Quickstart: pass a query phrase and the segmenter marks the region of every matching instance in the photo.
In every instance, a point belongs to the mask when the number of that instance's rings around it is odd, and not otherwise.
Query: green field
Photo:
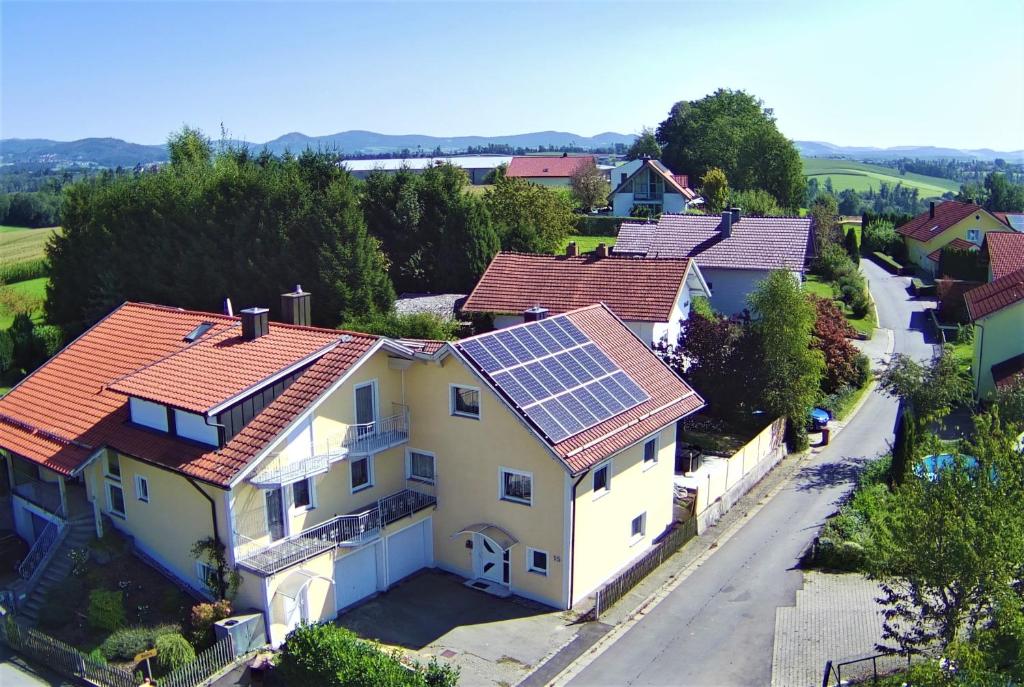
[[[60,231],[60,227],[32,229],[0,225],[0,267],[7,265],[43,258],[45,254],[46,243],[53,234]]]
[[[566,238],[561,247],[561,252],[564,253],[566,247],[569,242],[576,241],[578,250],[581,254],[595,250],[600,243],[605,243],[611,248],[614,244],[616,240],[616,236],[597,236],[575,235],[571,235]]]
[[[896,169],[854,161],[819,158],[803,158],[804,175],[808,178],[816,178],[822,188],[827,178],[831,178],[834,190],[838,192],[845,189],[852,189],[858,192],[865,192],[871,189],[878,191],[882,180],[891,184],[902,183],[904,187],[915,187],[919,189],[921,198],[937,197],[946,192],[959,192],[959,182],[953,180],[910,173],[901,176]]]
[[[44,277],[14,283],[9,285],[0,286],[0,330],[9,327],[18,312],[29,312],[36,323],[43,323],[43,304],[45,300],[48,278]]]

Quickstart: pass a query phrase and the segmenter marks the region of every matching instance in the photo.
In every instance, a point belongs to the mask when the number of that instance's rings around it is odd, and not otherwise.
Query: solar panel
[[[642,387],[619,367],[566,316],[557,316],[462,341],[458,346],[552,443],[558,443],[650,399]]]
[[[1018,232],[1024,232],[1024,214],[1007,214],[1007,219],[1011,227]]]

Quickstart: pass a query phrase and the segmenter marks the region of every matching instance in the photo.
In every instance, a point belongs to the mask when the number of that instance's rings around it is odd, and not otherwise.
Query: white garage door
[[[433,562],[432,549],[432,520],[428,518],[387,538],[388,566],[388,586],[425,567],[431,566]]]
[[[336,606],[339,611],[371,595],[377,591],[377,558],[376,554],[377,546],[368,546],[336,560],[334,573],[336,596]]]

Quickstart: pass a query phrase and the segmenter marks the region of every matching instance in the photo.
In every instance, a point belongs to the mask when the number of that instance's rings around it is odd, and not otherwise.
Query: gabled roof
[[[951,248],[959,250],[975,250],[978,248],[975,244],[958,237],[953,239],[950,243],[935,250],[928,254],[927,258],[932,261],[938,263],[940,260],[942,250],[946,248]]]
[[[218,485],[224,485],[323,391],[375,345],[381,338],[353,332],[314,362],[285,391],[219,450],[131,425],[126,395],[111,388],[111,382],[189,348],[183,337],[203,322],[214,322],[214,328],[205,335],[217,339],[237,327],[238,319],[217,314],[128,302],[113,311],[0,399],[0,446],[66,476],[75,472],[98,450],[108,446],[136,458]],[[294,337],[306,337],[316,346],[324,336],[340,337],[343,333],[273,323],[269,329],[296,330],[287,340],[294,345]],[[230,365],[245,365],[240,359],[231,358]]]
[[[811,241],[812,220],[808,218],[790,217],[743,217],[732,223],[731,234],[727,237],[722,234],[722,217],[715,215],[680,214],[664,214],[657,223],[639,222],[625,222],[621,225],[614,249],[616,255],[638,255],[650,258],[693,258],[701,269],[713,268],[763,270],[784,269],[797,271],[804,269]]]
[[[927,242],[961,221],[973,214],[979,214],[986,211],[978,205],[951,200],[934,203],[934,217],[930,208],[899,227],[895,230],[900,234],[922,242]]]
[[[690,271],[690,261],[686,259],[651,260],[625,257],[563,256],[498,252],[463,305],[463,311],[519,315],[529,308],[539,305],[556,314],[603,302],[625,321],[668,322],[682,286]]]
[[[1007,307],[1024,302],[1024,269],[1019,269],[1000,278],[966,292],[964,296],[971,319],[975,321],[993,314]]]
[[[590,163],[596,164],[596,159],[594,155],[571,156],[557,155],[559,156],[517,156],[512,158],[505,175],[509,177],[551,177],[558,178],[571,176],[581,164]]]
[[[983,244],[983,249],[987,254],[993,279],[998,279],[1016,270],[1024,268],[1024,233],[1013,231],[987,232]]]
[[[991,371],[993,378],[996,389],[1011,387],[1017,378],[1024,376],[1024,352],[1001,362],[991,366]]]
[[[682,195],[688,200],[694,200],[698,194],[688,187],[688,175],[676,175],[658,160],[646,159],[644,163],[618,185],[612,192],[612,196],[621,192],[627,192],[626,187],[643,169],[648,169],[662,178],[665,182],[669,192],[673,191]]]
[[[704,400],[623,324],[607,306],[600,304],[569,312],[565,315],[620,368],[647,392],[649,399],[581,432],[554,444],[538,431],[534,434],[575,474],[582,471],[703,407]],[[482,370],[478,370],[481,377],[519,416],[527,425],[532,426],[528,417]],[[477,370],[463,347],[471,338],[451,344],[466,364]],[[533,326],[537,323],[525,323],[502,331]]]
[[[1013,229],[1018,232],[1024,232],[1024,213],[1018,212],[1006,212],[994,211],[991,214],[998,219]]]

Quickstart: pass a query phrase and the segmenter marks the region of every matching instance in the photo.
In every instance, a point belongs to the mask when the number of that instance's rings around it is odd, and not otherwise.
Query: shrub
[[[341,326],[345,329],[395,338],[429,339],[438,340],[452,340],[458,338],[460,326],[457,321],[444,319],[432,313],[420,313],[400,314],[392,312],[369,314],[347,320]]]
[[[871,366],[871,362],[868,356],[860,352],[855,358],[856,376],[854,380],[858,388],[865,386],[871,378],[872,374]]]
[[[180,633],[169,633],[156,638],[155,643],[158,664],[165,673],[175,670],[196,660],[196,653],[193,647]]]
[[[868,296],[866,281],[860,272],[855,271],[838,277],[837,286],[841,300],[849,307],[855,317],[862,318],[867,315],[870,308],[870,300]]]
[[[832,281],[856,271],[855,266],[842,246],[834,243],[830,243],[825,245],[820,254],[814,261],[814,271],[827,280]]]
[[[876,251],[872,253],[872,255],[876,262],[890,273],[900,275],[904,269],[903,265],[897,262],[890,256],[881,252]]]
[[[190,613],[190,623],[191,627],[190,640],[198,650],[214,644],[213,624],[230,616],[232,609],[229,600],[221,600],[213,603],[201,603],[193,606]]]
[[[588,236],[606,236],[613,237],[617,236],[620,226],[623,221],[632,221],[636,218],[605,215],[578,215],[576,222],[576,234]]]
[[[154,627],[134,626],[120,629],[112,633],[101,645],[99,649],[108,660],[117,660],[126,661],[130,660],[137,654],[153,647],[160,636],[177,633],[179,628],[173,625],[160,625]]]
[[[900,256],[903,243],[901,237],[896,232],[893,222],[882,220],[873,220],[862,227],[862,245],[865,251],[870,253],[879,252],[893,256]]]
[[[858,264],[860,259],[860,248],[854,227],[850,227],[846,232],[844,245],[847,253],[854,264]]]
[[[424,679],[427,687],[455,687],[458,683],[461,670],[457,667],[452,665],[439,662],[436,657],[432,657],[426,667],[422,669]]]
[[[86,659],[95,665],[102,666],[107,666],[107,661],[100,648],[97,647],[86,655]]]
[[[90,592],[88,609],[87,613],[88,623],[94,629],[110,632],[120,629],[125,625],[126,617],[123,596],[123,592],[97,589]]]

